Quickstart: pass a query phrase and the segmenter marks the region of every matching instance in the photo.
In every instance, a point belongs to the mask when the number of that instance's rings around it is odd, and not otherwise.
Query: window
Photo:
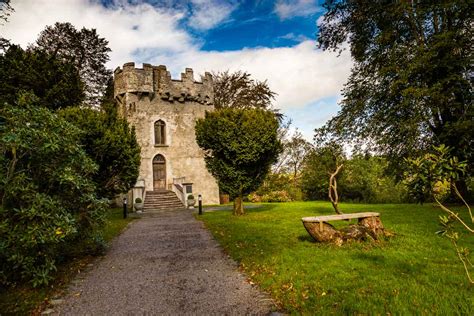
[[[186,185],[186,193],[192,193],[192,185]]]
[[[157,121],[156,121],[154,125],[155,145],[162,145],[166,144],[166,140],[165,136],[166,126],[164,122],[165,121],[159,120]]]

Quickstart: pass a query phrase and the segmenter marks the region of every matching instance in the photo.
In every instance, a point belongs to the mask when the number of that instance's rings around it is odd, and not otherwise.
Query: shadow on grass
[[[252,213],[257,213],[265,211],[270,211],[278,207],[274,204],[247,204],[249,205],[244,205],[244,208],[245,212]]]
[[[307,234],[306,235],[302,235],[298,236],[298,240],[302,242],[305,242],[316,243],[316,242],[312,237]]]
[[[244,212],[247,213],[271,210],[277,206],[272,205],[260,204],[245,204],[244,207]],[[204,205],[203,210],[208,212],[221,211],[232,211],[233,209],[233,205],[219,205],[217,206],[205,206]]]

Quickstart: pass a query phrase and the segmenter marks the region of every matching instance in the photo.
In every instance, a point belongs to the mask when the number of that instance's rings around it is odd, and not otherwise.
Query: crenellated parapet
[[[183,103],[189,101],[195,102],[206,105],[212,105],[214,97],[212,77],[210,73],[206,72],[201,82],[194,81],[193,69],[186,68],[185,72],[181,74],[181,80],[172,79],[169,71],[163,65],[157,66],[153,66],[149,64],[143,64],[143,68],[135,68],[135,63],[131,62],[123,65],[122,70],[119,66],[114,72],[114,97],[120,101],[128,93],[135,94],[139,96],[147,95],[152,99],[157,97],[165,101]]]

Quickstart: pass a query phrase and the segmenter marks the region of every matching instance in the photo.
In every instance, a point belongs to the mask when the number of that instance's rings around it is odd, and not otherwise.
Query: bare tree
[[[330,177],[329,182],[329,193],[328,195],[331,202],[337,214],[342,214],[342,213],[339,209],[338,204],[338,200],[339,198],[337,190],[337,182],[336,177],[339,172],[342,168],[344,164],[341,164],[336,166],[336,170],[333,172],[329,172]]]

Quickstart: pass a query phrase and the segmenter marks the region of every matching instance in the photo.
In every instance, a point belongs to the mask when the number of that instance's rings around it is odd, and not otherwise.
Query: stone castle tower
[[[217,183],[211,174],[206,169],[202,151],[198,146],[195,139],[195,123],[198,118],[204,117],[206,111],[214,110],[213,102],[214,98],[212,76],[207,72],[200,82],[195,82],[192,69],[187,68],[179,80],[172,79],[170,73],[165,66],[153,66],[149,64],[143,64],[143,68],[135,68],[135,63],[125,63],[122,69],[118,67],[114,73],[114,96],[117,101],[119,114],[126,118],[135,128],[138,142],[141,147],[141,161],[139,177],[136,186],[133,190],[133,201],[137,197],[144,198],[144,192],[168,190],[175,192],[180,200],[185,204],[187,195],[191,193],[196,196],[201,193],[203,200],[203,204],[219,204],[219,193]]]

